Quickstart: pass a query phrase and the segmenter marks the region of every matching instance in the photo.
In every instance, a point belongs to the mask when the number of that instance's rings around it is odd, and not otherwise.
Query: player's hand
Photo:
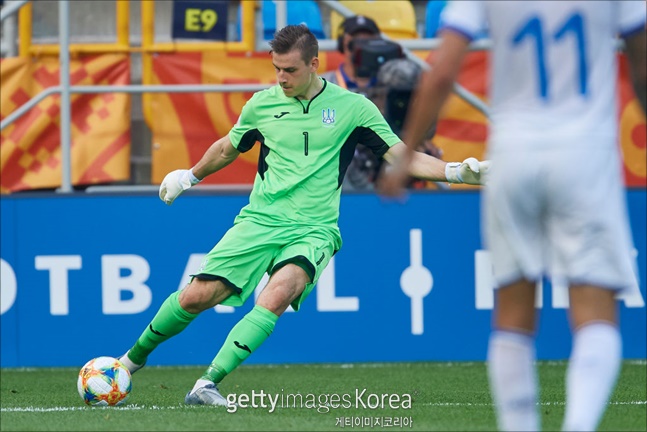
[[[404,197],[406,190],[406,185],[410,178],[409,174],[403,163],[396,163],[395,167],[387,164],[384,164],[381,174],[378,179],[377,186],[378,193],[387,197]]]
[[[445,168],[445,173],[448,183],[461,183],[475,185],[481,185],[485,184],[486,177],[490,166],[490,161],[479,161],[476,159],[471,157],[466,159],[461,163],[448,163]]]
[[[160,199],[170,206],[176,198],[187,189],[200,182],[200,180],[194,177],[190,170],[184,169],[179,169],[171,172],[167,174],[160,185],[159,194]]]

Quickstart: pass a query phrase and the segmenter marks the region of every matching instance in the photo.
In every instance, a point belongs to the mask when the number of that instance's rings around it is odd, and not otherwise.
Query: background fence
[[[157,185],[168,170],[191,165],[213,141],[226,134],[252,89],[273,84],[274,73],[267,55],[267,39],[278,25],[304,21],[321,35],[321,71],[334,69],[343,58],[335,49],[340,13],[364,13],[378,20],[385,34],[413,51],[409,56],[420,62],[438,42],[428,30],[435,28],[443,1],[241,1],[99,1],[69,6],[69,2],[37,2],[11,0],[3,8],[3,47],[15,45],[16,56],[4,57],[0,63],[0,79],[3,91],[0,97],[2,193],[39,189],[60,189],[63,193],[93,185]],[[440,119],[436,143],[447,160],[461,160],[468,156],[482,157],[487,131],[486,107],[487,53],[472,53],[459,79],[457,90]],[[625,63],[621,56],[620,98],[621,144],[625,157],[625,172],[629,186],[647,186],[645,121],[632,92]],[[253,151],[236,161],[235,169],[210,178],[207,182],[222,184],[251,184],[257,152]],[[209,16],[217,27],[222,25],[221,40],[204,40]],[[223,87],[249,85],[247,91],[225,91]],[[487,48],[487,38],[472,45],[475,50]],[[188,32],[196,39],[178,39],[180,31]],[[29,110],[30,98],[43,98]],[[20,6],[19,17],[9,14]]]
[[[216,196],[189,191],[169,208],[153,195],[106,196],[93,194],[57,196],[12,196],[1,200],[2,301],[1,330],[1,366],[72,366],[98,355],[120,355],[133,343],[166,297],[187,283],[189,274],[197,269],[202,258],[231,225],[240,208],[247,203],[247,196]],[[383,202],[373,194],[343,195],[340,225],[345,242],[298,313],[286,312],[269,341],[248,360],[252,363],[452,360],[485,360],[493,297],[488,254],[481,251],[478,215],[480,193],[472,191],[412,194],[406,205]],[[208,364],[230,329],[254,305],[251,300],[239,309],[216,307],[217,311],[205,311],[184,333],[162,345],[149,360],[150,364]],[[629,194],[629,206],[639,265],[640,287],[621,298],[621,323],[625,358],[646,358],[645,262],[646,250],[646,191],[633,189]],[[538,349],[539,359],[563,359],[569,356],[570,344],[565,308],[567,303],[563,286],[546,284],[543,291]],[[418,254],[434,280],[428,294],[425,286],[404,287],[421,297],[422,315],[412,314],[412,300],[404,292],[399,279]]]

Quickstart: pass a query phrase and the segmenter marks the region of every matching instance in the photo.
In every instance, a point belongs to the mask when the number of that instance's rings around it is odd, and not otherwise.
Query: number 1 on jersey
[[[308,132],[306,131],[303,132],[304,138],[304,153],[306,157],[308,154]]]

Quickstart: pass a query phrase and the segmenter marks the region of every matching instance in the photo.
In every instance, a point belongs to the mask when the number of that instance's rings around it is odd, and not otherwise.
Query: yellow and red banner
[[[241,93],[156,93],[148,96],[147,121],[153,133],[152,154],[152,183],[157,184],[170,170],[194,165],[212,143],[229,132],[251,92]],[[72,95],[72,184],[86,185],[126,180],[130,179],[130,98],[127,94]],[[7,193],[20,190],[59,187],[61,182],[60,117],[60,95],[53,95],[42,101],[16,122],[2,131],[0,145],[0,192]],[[275,82],[274,70],[268,53],[229,53],[222,51],[160,54],[153,59],[153,84],[271,84]],[[453,94],[443,110],[434,142],[442,149],[445,160],[462,160],[470,156],[484,158],[487,135],[487,118],[458,96]],[[620,145],[623,153],[626,184],[632,187],[647,187],[647,174],[645,118],[633,93],[625,57],[620,55],[620,78],[618,85],[620,100]],[[4,119],[20,106],[48,87],[59,84],[58,58],[44,57],[39,59],[11,58],[0,61],[1,96],[0,117]],[[120,85],[129,83],[129,57],[123,53],[80,57],[71,62],[72,85]],[[461,85],[486,102],[487,72],[487,52],[469,53],[458,80]],[[208,178],[207,184],[252,184],[257,168],[258,146],[236,160],[230,167]],[[342,59],[338,53],[321,53],[320,71],[334,69]],[[415,53],[423,58],[427,53]]]
[[[212,93],[176,94],[155,94],[151,96],[151,113],[147,119],[153,133],[152,182],[158,184],[169,171],[194,165],[210,145],[228,132],[235,122],[246,100],[251,97],[251,93]],[[221,52],[159,54],[153,59],[154,84],[208,84],[275,83],[274,69],[268,53],[236,54]],[[458,96],[452,95],[442,111],[434,141],[443,151],[443,160],[459,161],[471,156],[483,159],[487,135],[487,118],[481,113]],[[647,169],[645,139],[645,119],[633,94],[625,60],[621,54],[620,63],[621,77],[618,84],[620,97],[620,143],[624,157],[626,185],[636,187],[647,187]],[[487,52],[473,52],[468,55],[458,80],[461,85],[487,103]],[[257,167],[258,145],[252,150],[240,156],[232,165],[208,178],[205,182],[212,184],[252,184]],[[320,72],[335,68],[341,60],[339,53],[320,53]],[[415,53],[424,59],[427,52]]]
[[[620,113],[619,128],[620,143],[623,156],[626,185],[632,187],[647,187],[647,154],[646,119],[639,102],[635,96],[630,76],[628,63],[626,56],[622,55],[619,62],[620,68],[620,79],[618,84]]]
[[[71,176],[73,185],[88,185],[126,180],[130,179],[130,96],[125,94],[108,93],[104,94],[72,94],[71,151],[72,169]],[[44,99],[23,116],[1,132],[0,151],[0,193],[6,193],[28,189],[55,188],[61,185],[60,108],[60,94],[55,94]],[[4,59],[0,63],[0,80],[2,91],[0,95],[0,117],[4,119],[22,105],[47,88],[59,85],[60,80],[58,57],[44,57],[36,59],[17,57]],[[72,85],[125,85],[130,83],[130,68],[129,57],[124,54],[105,54],[84,57],[72,60],[70,66]]]

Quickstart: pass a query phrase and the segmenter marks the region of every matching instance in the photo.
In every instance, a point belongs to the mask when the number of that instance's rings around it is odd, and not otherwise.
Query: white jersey
[[[623,36],[644,29],[646,11],[645,1],[461,1],[451,1],[442,14],[443,27],[456,31],[472,39],[486,28],[492,41],[490,69],[491,77],[490,94],[491,116],[489,152],[537,149],[555,146],[614,146],[617,141],[617,120],[615,42],[617,35]]]

